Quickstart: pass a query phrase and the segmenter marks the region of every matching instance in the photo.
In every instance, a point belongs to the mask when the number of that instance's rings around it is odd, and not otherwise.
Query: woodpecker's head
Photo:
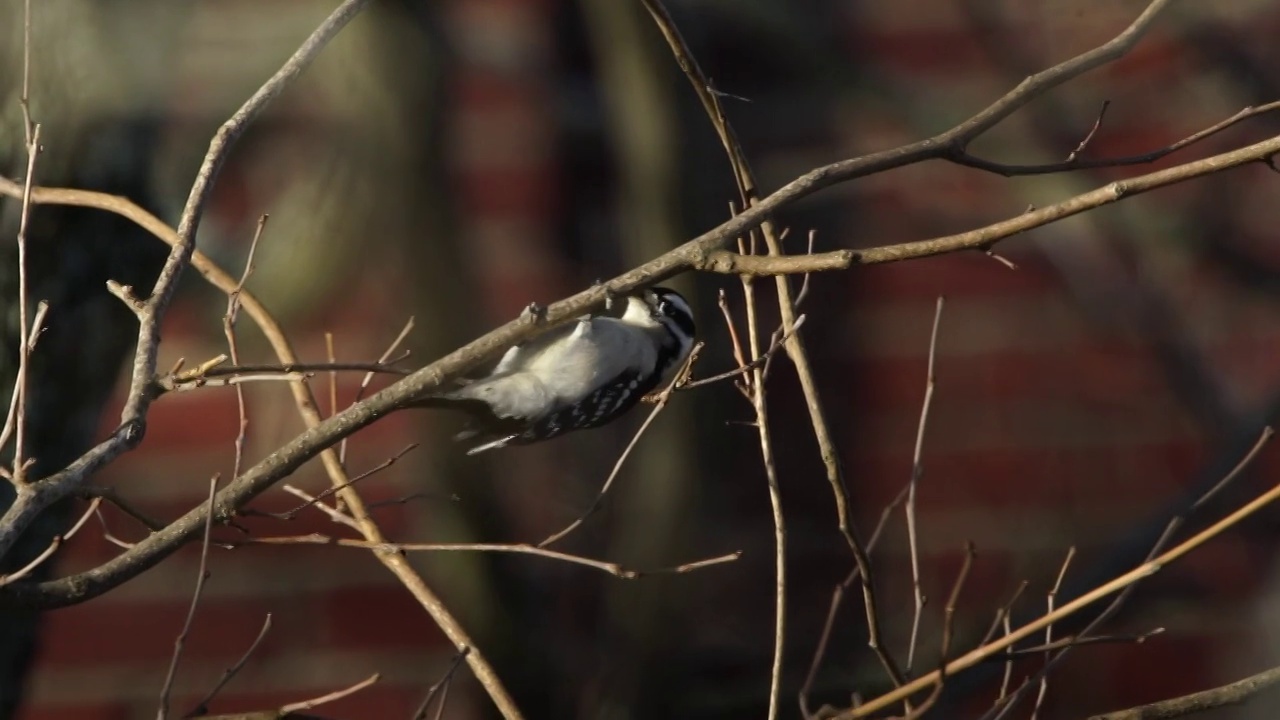
[[[666,339],[663,343],[663,356],[661,360],[664,382],[668,382],[671,374],[683,364],[696,340],[696,326],[693,314],[687,301],[676,291],[663,287],[653,287],[627,297],[627,306],[621,320],[637,326],[665,331]]]

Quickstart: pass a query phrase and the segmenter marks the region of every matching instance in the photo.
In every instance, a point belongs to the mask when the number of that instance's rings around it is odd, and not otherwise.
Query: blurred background
[[[1015,622],[1039,615],[1070,546],[1077,550],[1056,599],[1059,604],[1134,566],[1173,516],[1231,468],[1280,410],[1280,260],[1274,211],[1280,180],[1261,165],[1172,187],[1017,237],[997,249],[1017,269],[977,252],[813,277],[805,329],[864,537],[909,478],[936,296],[946,295],[919,494],[921,586],[928,599],[916,672],[935,666],[942,609],[970,539],[979,551],[957,610],[955,648],[971,648],[1023,580]],[[514,316],[529,301],[553,301],[659,254],[722,221],[736,193],[718,141],[642,6],[616,0],[380,0],[354,21],[234,149],[199,232],[200,248],[238,275],[260,214],[271,214],[248,285],[278,316],[306,361],[324,361],[327,332],[341,361],[373,361],[412,316],[415,368]],[[470,631],[529,718],[725,718],[763,715],[773,641],[773,527],[750,407],[726,383],[679,395],[643,439],[604,506],[562,549],[636,568],[659,568],[741,549],[742,560],[684,575],[627,580],[543,558],[453,554],[412,557]],[[1145,0],[863,0],[668,0],[671,12],[717,88],[766,192],[817,165],[896,146],[939,132],[973,114],[1030,74],[1108,40],[1139,15]],[[32,114],[43,126],[39,182],[124,194],[174,223],[212,133],[334,7],[334,1],[43,0],[33,4]],[[323,694],[379,671],[379,684],[319,712],[342,718],[408,718],[454,657],[451,646],[403,588],[363,550],[258,546],[210,553],[210,574],[173,691],[176,712],[191,708],[247,648],[270,612],[273,629],[212,710],[256,710]],[[1040,98],[971,148],[985,158],[1026,164],[1064,159],[1111,103],[1086,157],[1148,152],[1280,94],[1280,6],[1261,0],[1173,5],[1130,56]],[[1166,631],[1144,642],[1080,647],[1053,676],[1039,717],[1068,719],[1215,686],[1280,663],[1276,511],[1265,511],[1142,585],[1106,632]],[[388,536],[399,541],[537,542],[587,508],[644,412],[608,428],[472,458],[448,441],[455,417],[401,412],[350,439],[347,465],[358,474],[417,442],[421,446],[359,487]],[[95,211],[40,207],[33,218],[32,299],[51,299],[50,331],[38,347],[31,438],[41,471],[54,471],[115,426],[135,321],[102,288],[107,277],[148,288],[164,248],[124,221]],[[0,711],[25,720],[151,718],[196,577],[199,548],[187,548],[157,568],[90,603],[49,613],[0,617]],[[836,186],[785,211],[795,253],[813,228],[820,250],[911,241],[978,227],[1142,171],[1109,169],[1011,180],[935,161]],[[789,535],[789,605],[782,716],[799,717],[797,702],[836,586],[851,567],[792,368],[776,362],[769,393]],[[234,391],[223,388],[167,396],[155,405],[145,442],[98,477],[157,519],[173,519],[204,499],[211,474],[231,472],[238,421]],[[843,706],[891,687],[867,645],[863,609],[855,596],[842,606],[810,703]],[[166,325],[160,367],[219,355],[226,299],[190,272]],[[13,180],[26,172],[21,127],[22,0],[0,3],[0,169]],[[897,510],[873,556],[888,646],[904,658],[913,611],[906,529]],[[717,292],[742,316],[739,282],[726,276],[682,276],[671,283],[695,301],[706,345],[696,373],[707,376],[733,366]],[[41,571],[47,578],[96,566],[146,530],[110,507]],[[250,385],[247,462],[256,462],[302,429],[283,385]],[[938,717],[977,717],[995,700],[1004,666],[993,663],[950,681]],[[1263,115],[1154,165],[1161,168],[1277,134],[1280,115]],[[1280,465],[1275,449],[1196,517],[1211,521],[1268,485]],[[493,718],[492,706],[464,669],[454,682],[445,718]],[[16,363],[15,250],[6,240],[4,383],[9,388]],[[316,511],[291,520],[245,519],[261,535],[347,532]],[[85,507],[79,500],[42,519],[9,571]],[[245,362],[275,360],[249,320],[239,322]],[[1280,701],[1263,699],[1215,718],[1275,718]],[[251,507],[282,512],[298,502],[276,487]],[[289,481],[317,492],[328,483],[314,462]],[[2,201],[3,238],[17,232],[18,203]],[[758,283],[767,330],[773,327],[771,283]],[[338,379],[338,404],[353,400],[360,377]],[[1040,669],[1039,656],[1015,665],[1013,683]],[[314,385],[327,410],[326,376]]]

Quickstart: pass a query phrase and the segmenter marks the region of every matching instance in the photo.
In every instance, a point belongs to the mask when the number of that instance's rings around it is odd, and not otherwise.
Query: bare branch
[[[35,182],[36,163],[40,150],[40,126],[31,124],[28,108],[27,79],[25,73],[29,72],[29,60],[30,6],[28,0],[24,7],[26,13],[25,22],[26,42],[24,62],[24,80],[22,104],[27,121],[27,158],[26,175],[24,179],[20,219],[17,238],[19,287],[18,294],[20,344],[19,349],[19,367],[16,375],[10,419],[6,420],[3,442],[7,442],[10,420],[14,429],[15,443],[12,470],[9,478],[20,492],[28,464],[25,455],[25,438],[27,383],[29,372],[31,345],[29,340],[28,313],[29,308],[28,287],[27,234],[32,203],[31,195]]]
[[[192,188],[177,229],[178,242],[172,246],[150,296],[138,312],[140,325],[129,390],[122,412],[120,427],[105,440],[60,471],[31,486],[21,486],[14,501],[0,519],[0,558],[8,553],[16,539],[40,513],[54,503],[75,493],[92,473],[138,445],[145,431],[147,413],[154,396],[150,389],[155,372],[159,341],[159,328],[183,269],[189,264],[194,248],[195,235],[204,206],[223,161],[246,126],[314,59],[333,36],[362,9],[369,0],[346,0],[314,31],[293,55],[219,130],[212,141]]]
[[[734,552],[689,562],[673,567],[642,570],[633,570],[616,563],[598,560],[528,544],[484,543],[414,543],[374,542],[366,540],[334,537],[316,533],[306,535],[250,538],[231,542],[231,545],[267,544],[274,545],[330,545],[388,552],[481,552],[530,555],[567,562],[595,569],[625,580],[633,580],[648,576],[664,574],[683,574],[706,567],[735,561],[741,557],[741,551]]]
[[[917,431],[913,456],[912,474],[909,481],[905,512],[911,567],[914,602],[914,610],[907,655],[906,672],[910,673],[913,666],[919,627],[925,603],[925,598],[921,589],[916,516],[916,501],[917,487],[923,473],[922,457],[925,432],[936,384],[935,364],[938,332],[945,299],[940,295],[936,301],[935,313],[929,342],[925,389]]]
[[[1079,156],[1098,130],[1109,101],[1103,104],[1102,109],[1093,127],[1079,147],[1069,155],[1065,162],[1033,165],[1004,164],[990,161],[964,153],[958,153],[947,158],[954,163],[1008,177],[1014,176],[1048,174],[1073,170],[1130,166],[1153,163],[1167,156],[1214,135],[1244,120],[1280,109],[1280,101],[1244,108],[1227,118],[1169,145],[1142,154],[1113,158],[1084,159]]]
[[[427,713],[438,694],[440,699],[438,704],[437,717],[441,717],[447,698],[448,688],[456,671],[469,652],[471,648],[463,648],[453,658],[442,677],[429,688],[426,696],[414,715],[412,720],[426,720]]]
[[[412,443],[407,446],[386,460],[340,485],[332,486],[301,505],[281,514],[265,513],[268,515],[282,519],[293,519],[301,511],[317,502],[383,470],[389,468],[410,452],[419,447],[419,443]]]
[[[824,658],[838,612],[849,589],[858,578],[859,570],[856,565],[841,583],[834,588],[827,616],[805,679],[798,694],[799,704],[803,718],[809,718],[814,714],[809,711],[808,697]],[[905,501],[908,488],[904,487],[899,493],[882,511],[876,526],[867,542],[868,553],[874,550],[893,512]]]
[[[648,428],[668,403],[674,390],[687,377],[696,361],[701,345],[699,344],[691,351],[682,368],[665,388],[658,395],[654,408],[634,434],[616,461],[610,473],[588,509],[563,528],[553,533],[537,543],[537,548],[546,548],[561,540],[579,527],[598,510],[625,462]]]
[[[676,387],[676,391],[683,391],[737,377],[748,373],[758,367],[764,367],[782,346],[790,335],[784,333],[774,340],[768,349],[758,357],[734,369],[705,378],[689,381]],[[801,327],[806,319],[806,315],[800,315],[792,329],[793,332]]]
[[[328,516],[333,521],[347,526],[359,531],[361,526],[355,519],[345,512],[320,501],[317,497],[287,483],[282,486],[283,490],[304,500],[306,506],[313,506]]]
[[[713,273],[761,276],[801,274],[848,269],[855,261],[855,251],[845,249],[816,254],[777,256],[765,256],[741,254],[725,250],[714,251],[690,265],[690,269]]]
[[[310,709],[323,704],[335,701],[355,693],[372,685],[380,679],[380,675],[376,673],[365,679],[347,688],[305,701],[290,704],[280,707],[281,716],[287,716],[291,713]]]
[[[1280,680],[1280,668],[1273,668],[1244,679],[1219,687],[1149,704],[1093,716],[1088,720],[1162,720],[1190,715],[1217,708],[1245,703],[1261,692],[1268,690]]]
[[[221,689],[235,677],[244,666],[266,636],[272,625],[272,613],[267,613],[260,631],[246,651],[236,663],[225,671],[217,683],[197,704],[197,705],[183,717],[189,717],[208,713],[208,705],[216,696]]]
[[[170,695],[185,642],[189,634],[208,574],[207,566],[213,517],[213,512],[208,512],[206,521],[198,574],[192,598],[184,624],[174,642],[174,649],[160,696],[157,720],[164,720],[168,717]],[[210,507],[214,502],[218,479],[216,475],[209,482],[208,503]]]
[[[1060,590],[1068,569],[1077,552],[1074,545],[1069,547],[1054,584],[1047,595],[1046,600],[1046,611],[1051,614],[1054,610],[1057,595]],[[1036,720],[1048,691],[1048,673],[1041,673],[1039,688],[1034,706],[1031,715],[1031,720]],[[1044,644],[1047,648],[1053,644],[1053,625],[1051,624],[1045,627],[1045,639]],[[1047,668],[1051,661],[1051,650],[1044,650],[1044,663]]]
[[[115,506],[124,513],[137,521],[151,531],[157,531],[163,528],[164,524],[154,519],[136,507],[132,502],[127,500],[113,488],[96,486],[87,486],[80,491],[83,496],[90,498],[100,498]]]
[[[1263,162],[1280,152],[1280,135],[1248,146],[1170,168],[1114,182],[1055,204],[1032,210],[1015,217],[967,232],[925,240],[872,248],[855,252],[855,264],[875,264],[943,254],[965,250],[980,250],[1018,234],[1091,210],[1157,189],[1189,180],[1214,174],[1249,164]]]
[[[374,367],[367,368],[368,371],[362,380],[352,404],[358,403],[363,397],[375,374],[375,373],[385,371],[380,369],[386,367],[389,363],[393,363],[408,356],[408,351],[395,360],[391,359],[392,355],[414,329],[415,320],[411,315],[400,332],[380,357]],[[346,463],[347,437],[340,442],[338,457],[340,463]],[[401,374],[406,374],[402,371],[392,370]]]
[[[1110,105],[1110,100],[1104,100],[1095,121],[1086,135],[1072,152],[1067,155],[1066,162],[1074,162],[1087,148],[1094,138],[1101,127],[1106,113]]]
[[[23,567],[7,575],[0,574],[0,587],[19,580],[25,577],[45,562],[61,547],[62,543],[74,536],[86,522],[89,516],[98,512],[101,499],[95,497],[89,504],[88,508],[66,533],[62,535],[55,535],[45,549]]]
[[[1078,636],[1065,636],[1049,643],[1016,649],[1009,648],[1003,657],[993,659],[1004,663],[1007,658],[1019,658],[1069,648],[1074,648],[1092,645],[1124,643],[1140,644],[1152,637],[1165,633],[1166,628],[1157,628],[1140,634],[1100,635]]]
[[[233,364],[239,364],[240,360],[239,351],[235,329],[240,303],[239,299],[245,285],[254,268],[254,260],[261,237],[269,216],[263,213],[259,219],[253,235],[243,271],[233,291],[228,294],[226,310],[223,319],[223,332],[227,342],[229,357]],[[239,424],[237,434],[233,444],[234,452],[232,478],[239,476],[242,468],[244,446],[246,442],[249,423],[244,390],[239,383],[235,383]],[[199,377],[204,377],[209,369],[202,368]],[[234,376],[243,379],[244,375]]]

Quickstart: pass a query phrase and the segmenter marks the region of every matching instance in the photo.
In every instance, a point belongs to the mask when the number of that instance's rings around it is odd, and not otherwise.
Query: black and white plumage
[[[644,395],[670,382],[689,356],[697,331],[691,310],[683,297],[671,289],[656,287],[626,298],[622,316],[588,315],[508,350],[490,373],[459,388],[419,400],[417,406],[455,408],[471,415],[471,425],[454,438],[460,440],[479,438],[483,442],[467,451],[472,454],[495,448],[544,441],[571,431],[603,426],[630,410]]]

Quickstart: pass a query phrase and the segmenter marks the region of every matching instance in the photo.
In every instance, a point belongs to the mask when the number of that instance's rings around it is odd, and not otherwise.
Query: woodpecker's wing
[[[509,348],[491,372],[490,376],[502,375],[516,371],[524,367],[544,349],[585,325],[590,325],[593,316],[585,315],[578,318],[576,322],[555,328],[532,340],[521,343]]]

